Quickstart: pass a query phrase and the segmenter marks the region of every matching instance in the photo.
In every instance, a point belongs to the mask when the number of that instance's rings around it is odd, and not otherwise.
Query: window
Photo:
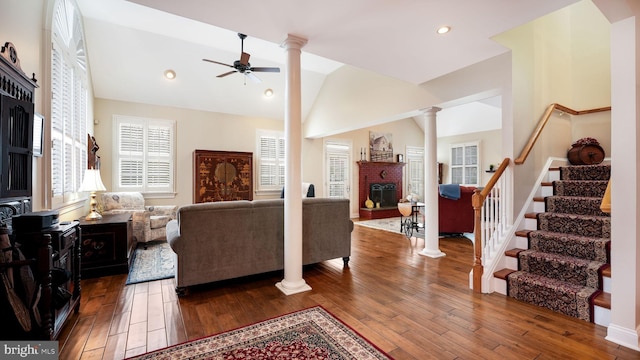
[[[324,145],[325,149],[326,169],[326,182],[327,186],[324,193],[330,198],[349,198],[350,194],[350,184],[351,142],[340,140],[327,140]]]
[[[424,149],[421,147],[417,147],[407,146],[406,149],[407,185],[407,195],[416,194],[421,201],[424,201],[424,176],[425,172],[424,165]]]
[[[174,194],[175,134],[175,121],[171,120],[142,118],[129,116],[115,115],[113,123],[116,140],[113,157],[114,161],[113,182],[114,191],[139,191],[147,195],[166,196]]]
[[[479,166],[478,162],[479,156],[479,145],[478,141],[473,143],[457,144],[451,146],[450,171],[451,169],[451,183],[455,184],[472,185],[478,185],[479,173]]]
[[[88,81],[84,43],[84,37],[79,13],[71,0],[60,0],[55,5],[53,15],[51,60],[51,194],[51,202],[53,206],[59,206],[72,200],[79,195],[75,192],[80,186],[87,161]]]
[[[284,187],[285,169],[285,141],[283,132],[263,130],[257,130],[257,162],[256,168],[257,170],[257,191],[280,191]]]

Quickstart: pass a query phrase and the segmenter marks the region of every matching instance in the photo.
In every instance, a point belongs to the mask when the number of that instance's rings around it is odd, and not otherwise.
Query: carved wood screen
[[[194,203],[239,200],[253,200],[253,154],[250,152],[239,152],[194,150]]]

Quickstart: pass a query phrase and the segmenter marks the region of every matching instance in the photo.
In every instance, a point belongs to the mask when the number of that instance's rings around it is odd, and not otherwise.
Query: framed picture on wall
[[[381,133],[370,131],[369,134],[370,161],[387,162],[393,162],[393,156],[392,133]]]
[[[44,127],[44,116],[38,113],[34,113],[33,136],[33,156],[38,157],[42,157],[43,155]]]

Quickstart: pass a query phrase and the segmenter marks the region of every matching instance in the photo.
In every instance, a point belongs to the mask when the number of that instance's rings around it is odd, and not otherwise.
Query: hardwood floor
[[[441,238],[440,247],[447,256],[433,260],[418,254],[425,244],[422,239],[409,240],[402,235],[355,225],[352,235],[352,254],[349,268],[343,269],[341,258],[305,268],[304,279],[312,287],[311,291],[288,296],[281,293],[274,285],[283,278],[283,272],[278,272],[218,283],[193,289],[190,295],[179,299],[175,296],[173,279],[125,286],[126,275],[83,280],[81,310],[60,336],[61,359],[119,359],[257,322],[272,317],[316,305],[321,305],[393,357],[401,359],[639,359],[640,353],[605,340],[606,328],[562,315],[517,301],[498,294],[474,294],[468,287],[468,277],[472,261],[472,243],[464,238]]]

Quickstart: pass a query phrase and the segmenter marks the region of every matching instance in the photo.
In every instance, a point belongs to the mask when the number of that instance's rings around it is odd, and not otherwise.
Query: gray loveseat
[[[178,211],[177,218],[167,223],[167,239],[176,257],[176,290],[179,295],[184,295],[190,286],[284,269],[284,199],[270,200],[238,201],[203,203],[181,206]],[[303,264],[308,265],[335,258],[342,258],[347,267],[351,248],[351,232],[354,226],[349,216],[349,203],[348,199],[304,198],[303,203]]]

